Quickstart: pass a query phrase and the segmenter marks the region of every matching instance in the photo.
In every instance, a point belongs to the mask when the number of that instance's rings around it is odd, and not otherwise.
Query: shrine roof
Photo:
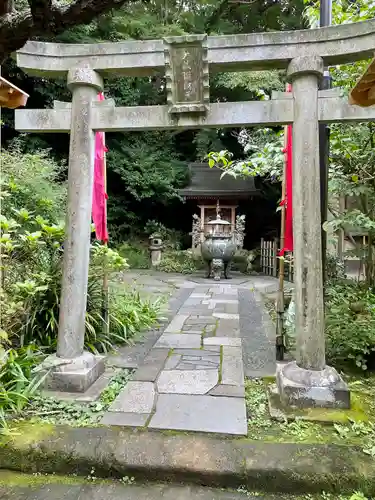
[[[0,76],[0,107],[9,108],[13,109],[21,106],[25,106],[29,95],[14,85],[4,78]]]
[[[188,186],[179,190],[180,195],[189,198],[226,198],[230,197],[234,199],[239,198],[247,198],[259,193],[254,184],[254,178],[235,178],[229,174],[221,178],[222,172],[219,168],[210,168],[207,163],[190,163],[188,166],[190,173],[190,181]]]
[[[375,57],[369,65],[364,73],[351,91],[349,95],[349,103],[364,107],[371,106],[375,104]]]

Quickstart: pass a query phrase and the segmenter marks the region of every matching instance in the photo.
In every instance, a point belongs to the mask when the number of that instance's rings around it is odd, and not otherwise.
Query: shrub
[[[2,321],[1,328],[13,347],[36,344],[48,350],[55,349],[57,337],[62,268],[62,246],[64,238],[64,227],[61,222],[65,197],[65,187],[57,182],[61,174],[61,167],[48,158],[47,154],[21,155],[15,152],[4,152],[2,157],[4,170],[1,195],[3,203],[0,224],[1,277]],[[102,286],[104,272],[108,274],[110,279],[115,277],[116,273],[128,267],[125,259],[108,247],[94,244],[91,249],[86,320],[86,349],[103,352],[116,343],[126,342],[139,330],[149,327],[155,322],[159,305],[143,302],[135,292],[122,292],[117,288],[110,288],[109,307],[110,336],[103,334],[103,297]]]
[[[158,269],[162,271],[170,273],[191,274],[195,272],[202,267],[199,261],[195,260],[189,250],[185,251],[174,251],[170,250],[163,253],[161,262]]]
[[[177,230],[168,228],[161,223],[157,221],[153,220],[148,220],[144,228],[144,232],[148,237],[154,233],[159,233],[163,242],[164,249],[169,250],[181,250],[182,246],[182,242],[184,237],[182,232]]]
[[[361,284],[348,281],[344,281],[328,286],[326,292],[326,336],[327,360],[337,366],[352,369],[360,369],[364,371],[374,367],[375,351],[375,295]]]
[[[0,430],[5,430],[7,426],[6,423],[6,415],[10,412],[19,413],[28,402],[29,399],[38,389],[43,380],[40,375],[33,375],[33,370],[38,362],[42,360],[43,354],[33,346],[22,348],[16,350],[12,348],[2,349],[0,353]]]
[[[125,258],[128,264],[131,269],[148,269],[150,266],[150,261],[148,245],[139,241],[133,241],[129,243],[123,243],[118,247],[118,251],[121,256]]]
[[[3,210],[0,216],[0,301],[1,306],[0,343],[0,419],[4,420],[6,411],[19,411],[41,382],[40,376],[33,377],[32,370],[48,352],[55,350],[57,338],[62,269],[63,242],[64,238],[63,209],[66,191],[64,185],[58,182],[63,168],[51,161],[45,153],[20,155],[17,151],[6,152],[2,153],[1,201]],[[91,248],[88,289],[85,337],[85,348],[95,352],[105,352],[115,344],[127,342],[139,331],[152,326],[156,322],[161,303],[142,300],[136,291],[125,291],[111,285],[108,299],[110,334],[105,333],[103,315],[103,275],[107,273],[109,281],[128,266],[125,259],[112,249],[95,243]]]

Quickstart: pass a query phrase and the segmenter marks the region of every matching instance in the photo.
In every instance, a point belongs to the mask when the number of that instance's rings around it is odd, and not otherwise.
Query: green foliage
[[[17,216],[27,223],[30,214],[48,219],[53,224],[59,223],[62,215],[66,199],[66,189],[65,184],[60,182],[64,166],[52,160],[47,151],[41,151],[34,153],[21,154],[17,147],[9,151],[2,149],[1,154],[1,163],[2,173],[0,181],[1,191],[1,215],[9,218]]]
[[[28,418],[32,422],[40,422],[63,425],[70,425],[78,427],[98,424],[106,411],[127,383],[131,377],[131,372],[127,370],[121,370],[112,377],[107,387],[101,394],[99,400],[85,405],[73,402],[60,401],[53,398],[48,398],[40,396],[36,396],[32,397],[30,402],[20,416],[24,418]]]
[[[375,295],[364,286],[353,282],[346,281],[327,287],[326,295],[326,345],[328,362],[338,366],[353,370],[358,369],[365,371],[373,366],[368,364],[374,362],[375,342]]]
[[[183,232],[168,228],[160,222],[155,220],[148,220],[144,228],[144,231],[147,236],[150,236],[154,233],[158,233],[161,237],[163,244],[163,249],[172,250],[180,250],[182,244]]]
[[[233,155],[229,151],[211,152],[208,155],[210,168],[215,167],[223,170],[223,175],[228,174],[237,177],[245,177],[249,176],[254,177],[262,177],[273,182],[280,182],[283,174],[284,155],[283,150],[283,136],[282,132],[277,132],[267,128],[265,129],[242,130],[238,136],[238,140],[243,147],[244,151],[248,156],[245,160],[241,160],[235,161],[231,159]]]
[[[150,258],[147,243],[135,240],[131,240],[131,242],[127,243],[122,243],[118,248],[119,254],[125,258],[128,264],[131,269],[148,269],[150,266]]]
[[[63,215],[62,204],[65,197],[64,185],[57,183],[61,168],[44,154],[22,155],[17,151],[4,153],[4,159],[1,195],[3,203],[0,221],[0,251],[1,255],[0,282],[1,315],[0,336],[0,419],[4,419],[6,411],[20,411],[40,382],[40,377],[33,375],[32,369],[44,355],[56,349],[62,272],[62,247],[64,236],[64,226],[60,221]],[[85,348],[96,353],[108,352],[115,344],[128,343],[139,332],[152,327],[156,323],[162,301],[151,302],[142,299],[136,290],[127,291],[122,287],[110,285],[108,301],[110,332],[105,334],[103,315],[103,278],[106,273],[110,282],[128,267],[125,259],[112,249],[96,243],[91,246],[87,302],[85,338]]]
[[[165,272],[170,273],[191,274],[197,271],[201,267],[197,261],[193,257],[190,250],[185,251],[171,250],[163,253],[161,262],[158,269]]]
[[[17,350],[10,347],[1,350],[0,345],[0,432],[7,432],[7,424],[6,417],[9,412],[18,413],[26,406],[31,396],[36,392],[43,381],[43,377],[33,374],[33,370],[36,365],[43,357],[42,353],[33,346],[28,346]],[[9,340],[3,337],[2,340]]]

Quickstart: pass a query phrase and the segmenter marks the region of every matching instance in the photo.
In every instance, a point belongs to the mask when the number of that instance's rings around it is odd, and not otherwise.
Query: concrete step
[[[373,458],[364,454],[360,447],[332,445],[252,442],[245,439],[224,439],[218,436],[185,433],[144,431],[114,427],[87,427],[77,428],[36,424],[21,424],[16,433],[0,439],[0,469],[31,473],[74,475],[85,478],[94,475],[99,478],[119,481],[125,476],[135,476],[137,484],[155,481],[173,482],[179,484],[211,487],[232,488],[236,491],[244,484],[249,491],[263,491],[266,499],[278,494],[304,494],[308,492],[329,491],[334,499],[338,500],[337,492],[350,492],[365,487],[370,491],[375,491],[375,470]]]
[[[17,474],[7,471],[0,471],[0,500],[138,500],[279,500],[283,499],[288,500],[286,496],[265,496],[255,492],[253,494],[243,489],[235,490],[228,490],[190,486],[163,484],[124,484],[130,480],[112,481],[99,482],[89,478],[81,479],[75,477],[43,476]]]

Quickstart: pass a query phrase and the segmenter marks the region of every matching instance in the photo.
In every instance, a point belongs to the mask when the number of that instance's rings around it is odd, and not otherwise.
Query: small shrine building
[[[217,207],[219,206],[221,219],[229,222],[225,230],[234,234],[239,222],[241,225],[239,210],[239,204],[245,200],[251,200],[252,197],[259,194],[255,186],[254,178],[250,177],[245,179],[228,175],[222,176],[222,171],[217,168],[210,168],[207,163],[190,163],[188,166],[190,183],[184,188],[179,190],[179,193],[185,200],[190,202],[194,211],[192,226],[192,246],[194,250],[204,240],[205,234],[212,230],[212,225],[207,224],[216,218],[217,212]],[[242,223],[244,226],[244,216],[242,216]]]

